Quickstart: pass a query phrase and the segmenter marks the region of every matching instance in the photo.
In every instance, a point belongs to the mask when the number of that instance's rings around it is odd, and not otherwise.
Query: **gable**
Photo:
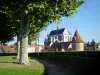
[[[66,28],[63,33],[65,35],[73,35],[69,32],[71,31],[68,31]]]

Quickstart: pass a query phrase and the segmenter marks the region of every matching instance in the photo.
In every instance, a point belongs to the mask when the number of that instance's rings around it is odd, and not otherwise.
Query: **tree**
[[[96,47],[96,43],[94,39],[91,41],[91,46],[92,44],[94,51]]]
[[[0,25],[1,23],[0,28],[0,40],[3,44],[4,43],[10,40],[13,40],[13,36],[14,36],[12,32],[12,29],[9,25],[9,20],[7,19],[9,19],[6,14],[0,12]]]
[[[80,6],[83,2],[83,1],[79,0],[81,1],[75,0],[16,0],[18,1],[11,0],[7,1],[9,0],[3,0],[5,1],[1,0],[3,1],[2,4],[2,9],[5,9],[1,11],[8,15],[11,19],[13,22],[13,20],[15,21],[19,21],[21,25],[20,24],[20,28],[13,24],[14,25],[9,25],[12,27],[14,26],[15,28],[20,30],[21,27],[21,32],[20,36],[21,35],[20,39],[21,43],[20,41],[21,46],[20,44],[21,49],[20,54],[20,63],[22,64],[26,64],[27,66],[28,62],[29,64],[28,59],[27,47],[28,41],[28,36],[29,36],[28,34],[35,36],[35,34],[39,32],[45,28],[48,24],[49,23],[55,22],[59,21],[61,17],[65,16],[67,17],[73,15],[73,14],[76,10],[76,8]],[[15,33],[17,33],[16,31]]]

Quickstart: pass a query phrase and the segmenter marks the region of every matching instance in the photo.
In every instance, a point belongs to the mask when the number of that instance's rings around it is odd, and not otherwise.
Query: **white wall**
[[[28,47],[27,49],[28,53],[32,53],[36,52],[36,50],[35,52],[36,48],[37,46],[37,48],[38,50],[38,46],[37,45],[36,47]],[[39,51],[40,53],[43,48],[40,46],[39,47]]]
[[[64,35],[64,42],[68,42],[68,35]]]
[[[61,36],[62,36],[62,41],[64,41],[64,35],[63,34],[59,34],[57,35],[49,36],[51,42],[55,42],[57,40],[59,43],[58,37]],[[58,39],[55,38],[56,36],[57,38]]]
[[[59,42],[61,41],[58,40],[58,36],[62,36],[62,38],[61,42],[68,42],[72,40],[71,37],[72,39],[72,35],[68,35],[70,34],[68,32],[66,28],[63,33],[64,34],[52,35],[54,36],[49,36],[51,42],[55,42],[57,40]],[[55,36],[57,36],[57,39],[55,39]]]
[[[28,53],[32,53],[35,52],[35,48],[33,47],[29,47],[27,48],[28,50],[27,49]]]
[[[63,35],[69,35],[68,31],[67,30],[66,28],[63,33]]]

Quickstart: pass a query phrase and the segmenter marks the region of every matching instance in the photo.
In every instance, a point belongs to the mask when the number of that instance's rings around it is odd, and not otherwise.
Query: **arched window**
[[[58,40],[61,41],[62,41],[62,36],[58,36]]]
[[[57,39],[57,36],[55,36],[55,39]]]

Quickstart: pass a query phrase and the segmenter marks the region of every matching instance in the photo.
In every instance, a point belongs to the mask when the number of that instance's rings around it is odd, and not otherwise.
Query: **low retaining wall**
[[[36,54],[38,53],[34,53],[33,56],[35,56],[39,58],[47,60],[45,59],[47,59],[56,61],[57,65],[59,65],[65,68],[69,68],[73,71],[77,73],[79,75],[88,75],[86,74],[90,75],[94,75],[98,73],[100,74],[99,72],[100,60],[100,52],[96,52],[93,51],[89,52],[52,52],[40,53]]]
[[[91,51],[87,52],[52,52],[38,53],[29,53],[28,55],[31,57],[39,57],[37,58],[48,60],[48,59],[52,61],[53,60],[58,64],[56,65],[61,66],[65,68],[69,68],[73,71],[77,73],[77,75],[97,75],[95,74],[99,73],[98,75],[100,74],[99,69],[100,67],[99,68],[100,64],[100,52],[93,51],[89,52]],[[12,53],[2,54],[1,52],[0,56],[7,56],[18,55],[16,53]]]

